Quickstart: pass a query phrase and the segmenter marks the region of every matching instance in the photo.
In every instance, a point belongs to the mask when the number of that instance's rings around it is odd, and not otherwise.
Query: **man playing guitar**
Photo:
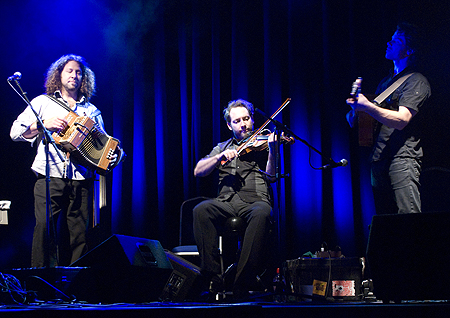
[[[420,48],[419,33],[416,27],[406,23],[398,24],[396,31],[388,43],[385,56],[387,60],[392,60],[394,68],[390,75],[383,79],[378,86],[376,94],[380,94],[400,78],[408,74],[412,74],[379,105],[362,94],[347,99],[346,103],[353,108],[346,116],[351,127],[356,119],[357,112],[363,112],[369,115],[381,124],[377,133],[371,161],[371,180],[377,214],[398,213],[414,213],[421,212],[421,205],[419,187],[419,179],[423,152],[420,143],[420,131],[419,126],[420,116],[416,116],[431,94],[430,85],[424,76],[416,71],[416,61]]]

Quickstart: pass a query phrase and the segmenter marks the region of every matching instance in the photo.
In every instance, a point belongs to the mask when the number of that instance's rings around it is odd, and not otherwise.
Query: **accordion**
[[[65,118],[68,124],[65,129],[59,132],[54,132],[52,135],[56,143],[69,153],[80,164],[85,167],[97,171],[100,175],[105,175],[111,171],[124,157],[123,150],[119,147],[121,142],[117,139],[107,135],[104,131],[102,131],[92,119],[86,116],[79,116],[73,112],[69,112]],[[117,154],[117,160],[110,166],[112,154]]]

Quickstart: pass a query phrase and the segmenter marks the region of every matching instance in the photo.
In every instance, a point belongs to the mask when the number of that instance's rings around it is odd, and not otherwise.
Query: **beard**
[[[77,92],[79,89],[81,85],[79,84],[81,83],[75,83],[77,84],[71,83],[65,83],[67,84],[63,84],[64,89],[69,92]]]
[[[253,132],[252,130],[250,130],[246,131],[246,132],[241,135],[243,135],[243,139],[245,139],[251,136]]]

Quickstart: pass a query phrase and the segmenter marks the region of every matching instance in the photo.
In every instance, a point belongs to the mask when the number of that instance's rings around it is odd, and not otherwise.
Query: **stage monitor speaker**
[[[95,303],[101,302],[108,303],[124,302],[129,303],[140,303],[158,300],[167,281],[173,270],[172,266],[161,245],[158,241],[121,235],[113,235],[69,266],[86,268],[77,275],[69,287],[68,292],[76,296],[77,300],[82,300]]]
[[[204,278],[201,274],[200,267],[169,251],[165,251],[167,256],[174,269],[167,282],[160,297],[161,301],[170,301],[174,302],[183,301],[196,301],[200,299],[200,295],[206,285]]]
[[[373,216],[367,248],[367,261],[374,288],[374,293],[376,297],[384,302],[392,301],[399,302],[403,300],[450,300],[450,291],[448,284],[450,280],[450,272],[448,268],[450,261],[448,249],[450,245],[450,213],[416,213],[410,214],[377,215]]]

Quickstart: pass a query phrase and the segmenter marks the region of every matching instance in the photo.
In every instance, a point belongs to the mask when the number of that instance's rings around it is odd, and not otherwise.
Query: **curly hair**
[[[230,101],[227,106],[228,107],[224,109],[223,113],[224,115],[224,119],[229,123],[231,120],[230,116],[230,112],[232,108],[241,107],[243,107],[247,109],[250,116],[253,120],[254,110],[253,104],[245,100],[241,99],[237,99],[237,100]]]
[[[89,67],[85,61],[83,57],[71,54],[65,55],[60,58],[51,65],[47,71],[46,81],[45,84],[46,94],[50,95],[55,93],[55,91],[60,90],[62,86],[61,79],[61,73],[65,66],[69,61],[75,61],[79,63],[81,67],[82,71],[82,79],[80,88],[78,91],[78,100],[83,96],[88,100],[94,95],[95,91],[95,76],[93,71]]]

